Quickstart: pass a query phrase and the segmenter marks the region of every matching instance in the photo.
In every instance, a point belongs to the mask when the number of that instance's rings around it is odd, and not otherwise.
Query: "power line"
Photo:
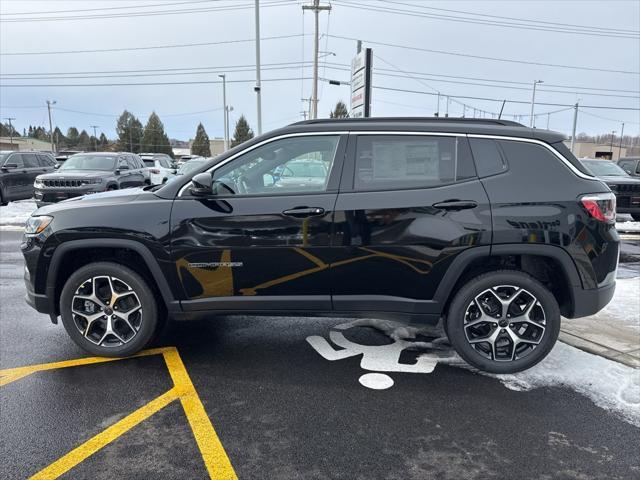
[[[0,13],[0,16],[25,15],[54,14],[55,13],[72,13],[94,11],[121,10],[128,9],[145,8],[170,6],[188,4],[205,3],[209,3],[213,0],[192,0],[188,1],[154,4],[111,7],[104,7],[88,9],[60,10],[31,12],[14,12]]]
[[[337,35],[329,35],[334,38],[351,41],[356,41],[361,40],[372,45],[377,45],[431,53],[464,57],[469,58],[502,62],[543,66],[583,70],[625,74],[640,75],[640,72],[636,71],[617,70],[601,68],[561,64],[556,64],[519,60],[484,56],[430,49],[384,42],[380,42]]]
[[[561,29],[550,26],[539,25],[537,26],[529,24],[491,20],[485,20],[477,18],[454,16],[428,13],[418,10],[410,10],[386,7],[383,7],[355,2],[348,0],[335,0],[337,4],[345,7],[382,13],[386,14],[390,13],[414,17],[425,18],[449,21],[461,23],[503,27],[541,31],[555,33],[576,34],[585,35],[593,37],[608,37],[615,38],[636,39],[640,38],[638,33],[613,32],[609,33],[598,31],[587,31],[579,29],[566,27]]]
[[[437,93],[427,92],[418,90],[404,89],[392,87],[388,87],[377,85],[373,85],[373,88],[384,90],[434,96],[439,94]],[[626,111],[640,111],[640,108],[624,107],[614,107],[598,105],[580,105],[581,108],[613,110]],[[487,101],[496,102],[503,102],[505,98],[494,98],[457,95],[447,95],[451,98],[466,99]],[[574,107],[574,105],[566,104],[543,102],[536,102],[536,105],[566,107]],[[518,104],[525,104],[529,105],[531,101],[523,101],[506,99],[507,103]],[[444,94],[440,93],[440,95],[446,95]],[[533,116],[539,115],[538,113]]]
[[[224,41],[208,42],[180,44],[160,45],[156,46],[115,48],[101,49],[78,50],[56,51],[28,52],[0,52],[0,55],[5,56],[47,55],[90,53],[116,52],[127,51],[179,48],[206,46],[240,43],[254,42],[255,38],[248,39],[228,40]],[[302,36],[300,34],[292,34],[288,35],[283,35],[266,37],[262,37],[260,41],[269,40],[273,40],[293,38]]]
[[[147,16],[174,15],[198,13],[224,11],[242,10],[254,8],[254,3],[245,3],[247,4],[222,6],[202,8],[185,9],[165,10],[138,12],[115,13],[100,15],[90,15],[47,17],[36,17],[0,19],[0,23],[46,22],[49,21],[63,21],[86,20],[121,18],[130,18]],[[287,6],[292,4],[287,0],[276,0],[272,2],[263,4],[263,8],[268,7]]]
[[[221,84],[223,81],[213,80],[204,80],[200,81],[161,82],[146,82],[124,83],[100,83],[78,84],[5,84],[1,86],[4,88],[16,88],[39,87],[102,87],[125,86],[146,86],[169,85],[185,85],[208,84]],[[283,78],[263,79],[262,81],[268,82],[287,81],[300,81],[299,77],[295,78]],[[227,83],[254,83],[255,79],[240,79],[238,80],[227,80]],[[309,80],[313,77],[305,77],[304,80]]]
[[[476,16],[492,18],[496,18],[504,20],[510,20],[534,23],[546,24],[551,25],[565,27],[573,27],[590,30],[599,30],[603,29],[607,31],[616,31],[626,33],[638,33],[635,30],[621,29],[610,27],[582,25],[574,24],[553,22],[520,18],[491,15],[474,12],[465,11],[416,5],[401,2],[392,0],[377,0],[386,3],[396,4],[429,10],[442,11],[456,13],[468,14]]]

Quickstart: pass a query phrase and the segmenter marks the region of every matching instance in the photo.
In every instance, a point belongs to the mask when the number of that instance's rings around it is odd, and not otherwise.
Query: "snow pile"
[[[602,310],[589,318],[595,317],[604,322],[614,322],[627,329],[640,341],[640,276],[633,278],[617,278],[616,283],[615,294],[610,303]]]
[[[36,203],[31,200],[24,201],[11,202],[6,206],[0,206],[0,225],[23,226],[31,213],[37,209]]]
[[[626,221],[622,222],[618,221],[617,223],[616,221],[616,229],[620,232],[640,232],[640,222],[634,221]]]
[[[568,387],[590,398],[596,405],[621,415],[626,421],[640,427],[640,370],[629,367],[598,356],[587,353],[565,344],[558,342],[548,357],[539,364],[526,371],[511,375],[490,375],[500,380],[509,390],[524,391],[542,387]]]

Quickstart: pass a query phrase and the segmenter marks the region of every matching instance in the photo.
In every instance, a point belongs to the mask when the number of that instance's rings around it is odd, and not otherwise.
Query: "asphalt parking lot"
[[[24,302],[23,265],[18,246],[21,233],[4,231],[0,233],[0,431],[1,479],[27,478],[40,472],[40,478],[112,479],[117,478],[219,478],[470,479],[527,478],[544,479],[638,478],[640,474],[640,429],[568,386],[541,387],[522,392],[507,388],[500,380],[445,361],[430,370],[427,364],[420,373],[390,372],[394,385],[386,390],[367,389],[362,383],[361,354],[329,362],[306,340],[310,337],[325,337],[346,319],[279,319],[259,317],[229,317],[171,325],[148,355],[108,362],[90,360],[52,365],[48,364],[88,357],[69,340],[61,325],[52,325],[47,317],[30,309]],[[390,339],[371,327],[344,331],[345,338],[364,346],[389,345]],[[403,351],[399,363],[411,365],[416,357]],[[437,353],[446,359],[449,354],[445,349]]]

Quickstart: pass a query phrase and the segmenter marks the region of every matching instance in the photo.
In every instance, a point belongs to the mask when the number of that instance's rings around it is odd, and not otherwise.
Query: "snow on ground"
[[[585,318],[597,318],[598,320],[615,323],[624,328],[629,330],[640,342],[640,276],[633,278],[617,278],[616,283],[615,294],[610,303],[602,310],[594,315]]]
[[[542,387],[568,387],[588,397],[598,406],[618,414],[628,422],[640,427],[640,370],[585,352],[565,344],[558,342],[548,357],[539,364],[526,371],[511,375],[495,375],[495,377],[511,390],[524,391]]]
[[[620,221],[616,222],[616,229],[620,232],[640,232],[640,222],[634,221],[629,221],[619,222]]]
[[[6,206],[0,206],[0,226],[23,226],[30,215],[37,207],[35,203],[31,200],[27,200],[23,201],[11,202]]]

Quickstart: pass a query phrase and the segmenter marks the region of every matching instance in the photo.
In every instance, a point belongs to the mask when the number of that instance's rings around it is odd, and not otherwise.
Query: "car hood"
[[[156,197],[153,193],[145,190],[142,186],[139,188],[132,188],[96,193],[73,198],[39,208],[33,215],[49,215],[59,211],[94,206],[101,206],[119,204],[131,202],[142,196]]]
[[[621,176],[598,176],[598,178],[608,184],[631,184],[635,185],[640,184],[640,178],[627,177]]]
[[[75,179],[92,178],[113,175],[113,173],[109,171],[99,170],[74,170],[71,169],[69,170],[58,171],[54,172],[40,175],[36,178],[43,180],[54,179]]]

